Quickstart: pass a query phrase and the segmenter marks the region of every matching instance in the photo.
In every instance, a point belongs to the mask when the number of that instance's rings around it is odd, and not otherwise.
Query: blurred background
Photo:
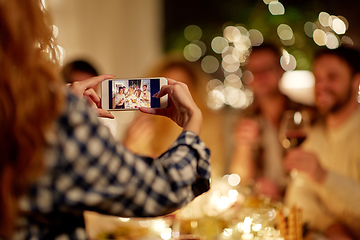
[[[228,113],[233,116],[252,103],[252,93],[246,86],[246,82],[251,80],[250,73],[242,69],[250,52],[252,47],[267,42],[277,43],[282,49],[281,65],[286,71],[280,83],[280,90],[294,100],[309,105],[313,104],[313,89],[314,79],[310,71],[313,53],[320,48],[336,48],[342,44],[349,44],[359,48],[360,40],[357,27],[360,22],[360,15],[356,12],[360,5],[358,1],[348,0],[315,1],[267,0],[183,0],[179,1],[163,0],[108,0],[104,1],[94,0],[43,0],[52,15],[56,34],[63,64],[80,59],[89,61],[100,73],[115,74],[117,78],[148,77],[149,69],[165,55],[176,52],[184,56],[186,60],[200,65],[204,73],[210,76],[207,83],[205,96],[200,96],[211,110]],[[113,131],[117,139],[122,139],[129,124],[136,114],[128,112],[114,112],[117,128]]]
[[[225,106],[244,109],[251,101],[251,93],[243,86],[246,76],[241,70],[252,45],[258,45],[265,41],[275,42],[283,48],[282,66],[287,71],[281,85],[283,91],[295,100],[311,105],[313,100],[311,93],[313,81],[311,75],[306,71],[310,69],[312,55],[316,49],[322,47],[335,48],[344,43],[359,47],[359,35],[356,27],[360,21],[360,16],[356,10],[359,6],[358,1],[348,0],[315,1],[265,0],[199,0],[195,1],[187,0],[176,1],[156,0],[147,1],[139,0],[108,0],[104,1],[94,0],[44,0],[52,15],[64,63],[77,59],[84,59],[90,62],[102,73],[110,73],[122,78],[144,76],[149,66],[164,54],[174,51],[181,51],[189,62],[200,62],[204,72],[211,74],[213,79],[207,86],[209,108],[219,109]]]

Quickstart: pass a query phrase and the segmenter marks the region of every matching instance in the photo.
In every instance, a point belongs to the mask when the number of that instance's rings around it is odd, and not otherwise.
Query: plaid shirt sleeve
[[[46,178],[52,181],[43,181],[45,185],[51,183],[48,188],[51,192],[53,203],[58,208],[66,211],[89,210],[126,217],[132,217],[157,216],[166,214],[179,208],[190,202],[193,198],[209,189],[210,170],[209,157],[209,150],[194,132],[183,132],[169,150],[156,159],[147,158],[133,154],[122,145],[116,142],[113,138],[107,127],[101,124],[92,110],[88,108],[84,102],[71,95],[67,98],[69,102],[67,112],[58,120],[56,143],[52,144],[47,152],[48,166],[49,170]],[[50,206],[37,206],[50,209]]]

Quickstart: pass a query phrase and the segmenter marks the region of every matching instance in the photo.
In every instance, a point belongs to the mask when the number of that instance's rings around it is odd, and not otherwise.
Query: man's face
[[[144,85],[143,87],[143,91],[146,91],[147,90],[147,86]]]
[[[338,57],[334,55],[324,55],[317,59],[314,63],[313,67],[313,71],[315,78],[315,102],[318,109],[321,113],[325,115],[331,113],[335,113],[352,101],[354,92],[352,88],[352,77],[351,70],[349,66],[345,61]]]
[[[275,94],[279,93],[278,85],[283,73],[283,70],[280,65],[280,61],[272,51],[268,50],[262,50],[255,52],[250,55],[246,67],[246,69],[250,71],[253,76],[253,81],[249,84],[254,93],[255,97],[259,98],[260,97],[268,97]]]

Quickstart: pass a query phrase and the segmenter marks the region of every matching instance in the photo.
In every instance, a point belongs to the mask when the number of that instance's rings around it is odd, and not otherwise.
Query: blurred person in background
[[[295,180],[289,185],[286,195],[286,204],[290,206],[295,205],[303,210],[303,219],[311,228],[325,233],[328,239],[360,239],[360,233],[360,114],[358,96],[360,80],[360,51],[345,47],[340,47],[334,50],[325,49],[315,55],[313,66],[313,71],[315,78],[315,103],[321,117],[312,128],[307,138],[300,148],[296,148],[288,151],[285,158],[285,165],[288,170],[296,169],[299,173]]]
[[[280,92],[279,83],[283,75],[284,71],[280,64],[280,60],[281,54],[280,49],[273,44],[267,43],[263,43],[262,45],[253,47],[250,55],[247,60],[245,69],[251,72],[252,79],[247,79],[249,88],[252,90],[254,97],[254,102],[237,117],[235,126],[232,130],[234,131],[234,150],[231,158],[230,169],[231,173],[239,174],[241,178],[242,184],[253,186],[256,193],[267,196],[274,200],[281,200],[288,182],[288,175],[283,166],[283,158],[284,150],[279,141],[279,126],[283,113],[287,110],[300,110],[306,106],[295,102]]]
[[[206,74],[197,63],[187,61],[181,53],[170,53],[158,61],[149,71],[146,77],[164,77],[176,79],[186,84],[193,96],[194,100],[202,111],[204,119],[200,136],[209,148],[211,152],[212,178],[218,178],[223,176],[226,165],[224,161],[224,141],[223,132],[224,128],[221,113],[209,109],[206,103],[207,96],[206,87],[207,82],[211,80],[210,75]],[[165,118],[146,115],[140,113],[133,121],[127,131],[123,140],[125,145],[134,152],[142,155],[155,157],[158,156],[170,146],[172,142],[181,131],[177,125]]]
[[[88,102],[80,98],[88,95],[99,107],[100,99],[92,88],[104,80],[113,78],[113,75],[103,75],[72,84],[72,93],[66,88],[61,78],[50,20],[41,0],[13,0],[0,2],[0,85],[0,153],[0,239],[87,239],[84,227],[83,210],[90,210],[124,217],[139,216],[154,216],[166,214],[182,207],[198,195],[209,189],[210,168],[209,163],[209,151],[198,136],[201,128],[202,116],[201,112],[194,102],[185,84],[169,79],[169,85],[163,87],[156,97],[169,94],[170,104],[167,109],[156,109],[142,108],[139,110],[151,114],[157,114],[172,118],[182,127],[183,131],[170,148],[158,159],[144,158],[134,154],[115,141],[107,128],[99,122],[97,113],[107,118],[112,116],[109,112],[89,107]]]
[[[62,67],[61,74],[65,82],[66,83],[70,83],[82,81],[90,78],[96,76],[100,75],[99,74],[95,67],[90,63],[88,61],[82,60],[78,59],[80,60],[75,60],[70,62],[66,64]],[[96,91],[99,89],[95,89]]]

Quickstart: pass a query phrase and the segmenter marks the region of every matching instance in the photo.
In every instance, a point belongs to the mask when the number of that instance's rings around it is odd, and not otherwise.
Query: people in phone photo
[[[119,91],[118,92],[113,99],[114,99],[113,106],[116,109],[124,109],[125,107],[125,96],[124,91],[122,87],[119,87]]]
[[[143,91],[141,93],[140,98],[142,101],[149,102],[150,100],[150,93],[147,89],[147,84],[144,84],[142,87]]]
[[[140,98],[141,92],[141,91],[138,85],[135,85],[135,88],[134,93],[137,98]]]

